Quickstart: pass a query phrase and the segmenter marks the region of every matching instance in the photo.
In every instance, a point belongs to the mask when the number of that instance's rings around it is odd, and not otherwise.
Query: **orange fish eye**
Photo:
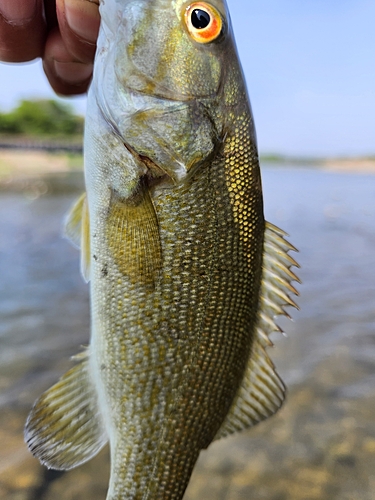
[[[186,8],[184,17],[187,28],[194,41],[201,43],[208,43],[214,41],[221,33],[223,25],[222,19],[220,13],[211,5],[205,2],[194,2]]]

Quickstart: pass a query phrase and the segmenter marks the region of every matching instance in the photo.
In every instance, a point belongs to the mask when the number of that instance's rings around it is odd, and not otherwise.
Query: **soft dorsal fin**
[[[264,237],[264,247],[262,277],[258,315],[250,358],[240,388],[227,416],[215,438],[215,440],[230,434],[250,427],[264,420],[274,414],[281,406],[285,397],[285,386],[279,377],[271,360],[266,352],[266,347],[273,345],[268,336],[275,331],[281,331],[274,321],[275,315],[284,315],[289,316],[283,308],[288,305],[298,307],[288,294],[298,295],[297,290],[291,285],[292,281],[300,281],[290,269],[293,265],[299,267],[296,261],[287,253],[291,250],[297,251],[285,238],[286,234],[275,226],[267,222]]]
[[[80,362],[70,370],[53,386],[36,401],[28,417],[25,428],[25,439],[31,452],[47,467],[58,470],[67,470],[79,465],[94,457],[107,442],[107,436],[97,402],[97,396],[88,372],[88,361],[87,356],[78,355]]]
[[[90,268],[91,264],[90,251],[90,228],[89,217],[86,193],[83,193],[74,204],[68,214],[65,222],[64,233],[68,238],[76,247],[81,249],[81,272],[86,282],[90,281]]]

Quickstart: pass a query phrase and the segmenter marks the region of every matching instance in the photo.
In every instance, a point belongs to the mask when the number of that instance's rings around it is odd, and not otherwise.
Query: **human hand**
[[[43,0],[0,0],[0,60],[7,62],[22,62],[29,61],[38,57],[42,57],[44,70],[51,85],[58,94],[70,95],[84,93],[87,89],[91,79],[97,37],[100,21],[100,17],[98,9],[99,0]]]

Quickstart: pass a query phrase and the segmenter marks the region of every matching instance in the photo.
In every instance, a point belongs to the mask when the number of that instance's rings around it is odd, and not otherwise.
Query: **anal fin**
[[[251,352],[241,385],[225,419],[215,438],[217,439],[253,426],[271,416],[280,408],[285,398],[285,387],[266,351],[266,347],[273,346],[269,336],[273,331],[281,331],[273,319],[278,315],[289,316],[284,309],[285,306],[298,307],[288,294],[298,295],[297,291],[290,283],[299,280],[290,268],[298,265],[288,252],[297,250],[285,239],[286,233],[275,226],[267,222],[264,238],[264,249],[262,275],[258,314]]]
[[[89,460],[99,452],[108,440],[98,405],[96,391],[92,384],[88,370],[88,361],[87,356],[70,370],[53,386],[36,401],[28,417],[25,428],[25,440],[32,453],[47,467],[58,470],[66,470],[77,466]]]

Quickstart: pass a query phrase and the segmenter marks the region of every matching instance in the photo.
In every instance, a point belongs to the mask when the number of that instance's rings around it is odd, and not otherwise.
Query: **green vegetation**
[[[22,100],[17,107],[8,113],[0,113],[0,134],[46,137],[69,137],[82,135],[84,121],[82,117],[75,115],[69,105],[64,104],[54,100]]]
[[[278,164],[283,165],[281,164],[286,164],[290,165],[299,164],[297,165],[303,164],[307,165],[321,163],[326,158],[302,156],[304,157],[294,156],[290,156],[274,153],[269,153],[267,154],[261,154],[260,157],[261,162]]]

